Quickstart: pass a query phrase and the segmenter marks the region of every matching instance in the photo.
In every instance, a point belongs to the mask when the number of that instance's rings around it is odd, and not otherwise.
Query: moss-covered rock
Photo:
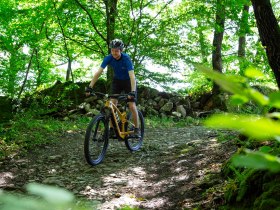
[[[33,104],[37,104],[41,108],[47,107],[50,112],[53,108],[55,112],[62,109],[71,107],[73,108],[82,103],[86,97],[85,96],[85,89],[89,84],[89,82],[80,82],[76,83],[70,82],[62,83],[58,81],[51,87],[35,93],[36,94],[26,96],[23,100],[23,107],[29,107]],[[107,92],[105,80],[99,79],[96,84],[94,88],[95,91],[103,92]]]
[[[264,184],[264,192],[255,200],[254,205],[254,209],[257,210],[277,209],[280,209],[280,190],[279,192],[280,186],[279,179],[275,179],[277,180],[271,180],[271,182],[269,183]]]
[[[270,209],[280,209],[280,174],[270,173],[272,172],[251,169],[241,168],[235,168],[229,160],[222,168],[222,175],[228,178],[228,180],[224,190],[225,199],[227,203],[227,207],[231,206],[229,209],[246,209],[263,210]]]

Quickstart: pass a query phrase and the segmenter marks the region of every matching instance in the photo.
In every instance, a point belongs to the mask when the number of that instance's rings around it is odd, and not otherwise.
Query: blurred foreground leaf
[[[279,92],[274,92],[270,94],[269,93],[270,104],[271,106],[276,108],[280,108],[280,92],[278,91]]]
[[[280,135],[280,123],[264,117],[252,115],[244,115],[224,114],[220,114],[212,116],[206,120],[204,121],[205,125],[214,128],[218,128],[231,129],[236,130],[248,136],[261,140],[269,140],[266,138],[275,138]]]
[[[74,195],[70,192],[61,188],[39,184],[31,183],[26,186],[28,192],[34,195],[34,196],[18,194],[13,194],[5,192],[0,192],[0,209],[3,210],[71,210],[89,210],[89,208],[83,206],[77,205],[74,201]]]
[[[226,91],[238,96],[239,100],[239,102],[246,102],[250,99],[258,103],[259,105],[264,106],[269,104],[269,100],[267,96],[264,95],[258,91],[250,87],[247,83],[247,78],[241,76],[235,75],[228,75],[220,73],[209,68],[201,65],[196,65],[196,68],[200,71],[204,73],[209,78],[215,81],[220,87]],[[255,72],[247,73],[253,76],[253,74],[257,74],[255,69]]]
[[[61,188],[43,185],[34,183],[31,183],[26,186],[27,191],[35,195],[38,195],[45,199],[47,201],[51,203],[64,204],[71,203],[74,199],[74,195],[68,191],[65,190]]]
[[[258,91],[252,88],[248,88],[249,97],[255,101],[259,104],[263,106],[268,105],[269,103],[269,98]]]
[[[272,172],[279,172],[280,170],[280,158],[277,157],[266,153],[260,152],[254,152],[249,150],[245,150],[246,154],[244,155],[237,155],[232,158],[232,161],[233,165],[240,167],[244,167],[251,168],[259,170],[268,170]]]
[[[235,94],[244,96],[244,90],[245,88],[243,84],[246,80],[246,79],[240,76],[232,75],[228,75],[222,74],[216,71],[214,71],[207,67],[200,65],[196,65],[196,68],[200,71],[204,73],[209,78],[215,81],[220,87],[229,92]]]
[[[249,100],[248,98],[241,95],[238,95],[237,94],[233,95],[230,99],[230,103],[235,106],[242,105],[248,102]]]
[[[244,75],[250,78],[256,79],[260,79],[265,78],[265,75],[259,70],[253,67],[249,67],[245,70],[244,74],[246,74]]]
[[[0,204],[1,210],[39,210],[37,209],[44,210],[48,210],[50,206],[44,201],[29,197],[21,196],[23,195],[18,196],[10,194],[6,194],[2,193],[0,195]],[[57,209],[53,208],[56,210],[59,210]]]

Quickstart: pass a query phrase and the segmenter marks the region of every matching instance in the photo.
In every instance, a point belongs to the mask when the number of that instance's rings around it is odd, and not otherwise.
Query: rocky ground
[[[98,209],[117,209],[125,205],[142,209],[173,209],[193,209],[199,206],[203,209],[213,209],[223,203],[222,190],[223,180],[219,175],[222,163],[226,161],[237,148],[229,141],[222,143],[216,138],[221,135],[230,140],[231,133],[224,131],[216,131],[207,129],[201,126],[192,126],[183,128],[160,128],[146,129],[143,148],[139,151],[132,153],[127,150],[124,143],[116,140],[111,141],[103,163],[94,167],[87,164],[83,155],[83,149],[84,131],[74,132],[70,130],[63,134],[60,140],[55,144],[43,146],[18,159],[13,159],[0,162],[0,188],[8,191],[23,190],[26,183],[35,182],[64,187],[72,192],[77,196],[91,200],[93,205]]]

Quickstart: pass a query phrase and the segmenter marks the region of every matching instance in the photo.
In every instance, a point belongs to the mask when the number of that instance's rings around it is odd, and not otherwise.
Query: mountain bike
[[[105,101],[104,105],[101,109],[100,113],[92,118],[87,128],[84,143],[84,152],[86,160],[89,164],[95,166],[102,162],[105,156],[109,143],[109,138],[116,139],[120,141],[124,141],[127,148],[131,151],[136,151],[140,149],[142,145],[144,136],[144,118],[140,110],[138,110],[139,125],[140,133],[141,135],[136,137],[133,135],[135,127],[133,117],[131,113],[128,109],[127,101],[128,99],[128,94],[117,94],[109,95],[99,92],[95,92],[90,94],[92,95],[103,96]],[[110,98],[114,98],[118,99],[119,104],[126,104],[122,106],[123,111],[111,101]],[[111,125],[113,129],[109,129]]]

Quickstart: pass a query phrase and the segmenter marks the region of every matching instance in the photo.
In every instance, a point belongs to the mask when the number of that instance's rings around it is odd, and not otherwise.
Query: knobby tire
[[[106,120],[105,116],[101,114],[99,114],[92,119],[87,128],[85,137],[84,146],[84,153],[86,160],[89,164],[94,166],[97,165],[102,162],[105,156],[108,146],[109,130],[109,124],[108,120]]]
[[[144,118],[141,112],[141,111],[138,110],[139,122],[139,127],[141,135],[141,137],[140,138],[136,138],[128,136],[125,140],[125,144],[128,149],[133,152],[134,151],[136,151],[140,149],[142,145],[144,136],[144,132],[145,128]],[[131,131],[134,130],[133,121],[131,112],[129,112],[127,116],[128,122],[126,129],[127,131]]]

